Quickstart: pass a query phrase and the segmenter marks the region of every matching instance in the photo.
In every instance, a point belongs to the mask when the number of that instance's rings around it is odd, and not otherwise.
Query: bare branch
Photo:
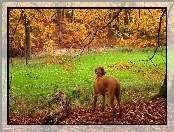
[[[55,12],[51,17],[51,19],[55,16],[57,12]]]
[[[151,11],[150,10],[149,8],[148,10],[152,16],[153,18],[153,15]]]
[[[110,24],[114,21],[112,20],[115,20],[119,15],[122,10],[121,8],[118,13],[104,26],[99,29],[95,31],[92,37],[86,45],[84,45],[80,53],[72,58],[73,59],[77,57],[78,56],[82,55],[82,54],[87,46],[90,45],[90,44],[94,39],[96,35],[99,30],[103,30],[105,28]],[[86,36],[88,37],[84,37],[86,38],[81,42],[83,43],[92,33],[93,32],[88,32],[90,33]],[[124,3],[125,5],[125,2]]]
[[[84,46],[80,54],[78,55],[81,55],[86,47],[93,41],[96,35],[99,30],[103,30],[105,28],[110,24],[114,21],[113,20],[117,18],[122,10],[121,8],[120,11],[109,21],[106,25],[95,31],[95,32],[93,36],[89,42],[85,45]],[[90,34],[91,34],[91,33],[90,32]],[[88,36],[89,36],[89,35],[88,34]]]
[[[112,23],[114,19],[115,20],[117,18],[122,10],[121,8],[120,10],[108,23],[100,29],[98,30],[102,30]]]
[[[155,50],[153,55],[151,55],[153,56],[148,59],[151,60],[152,60],[156,53],[158,48],[159,48],[160,44],[160,36],[161,24],[163,17],[166,12],[166,9],[165,9],[162,14],[160,18],[159,26],[158,31],[158,42],[157,43],[158,45]]]

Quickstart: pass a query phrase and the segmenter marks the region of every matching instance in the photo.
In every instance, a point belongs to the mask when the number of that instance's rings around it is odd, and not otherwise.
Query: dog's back
[[[94,89],[96,94],[100,94],[102,95],[106,93],[108,90],[108,92],[112,92],[115,93],[115,92],[120,90],[120,85],[118,81],[116,81],[118,80],[112,77],[102,78],[104,77],[98,77],[95,81],[94,85]]]

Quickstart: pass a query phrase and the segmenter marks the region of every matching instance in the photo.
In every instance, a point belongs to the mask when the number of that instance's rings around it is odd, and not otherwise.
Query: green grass
[[[122,102],[124,103],[136,100],[148,100],[159,92],[159,89],[162,84],[164,78],[164,74],[166,70],[166,55],[165,48],[161,47],[151,62],[139,61],[140,60],[145,60],[152,56],[154,49],[147,50],[143,50],[132,52],[125,52],[124,48],[112,49],[106,49],[103,53],[98,53],[92,52],[81,56],[71,60],[69,56],[57,57],[55,61],[49,65],[44,62],[53,58],[46,56],[43,58],[34,58],[29,61],[29,65],[25,66],[25,60],[21,58],[15,58],[13,64],[14,65],[10,64],[10,75],[12,78],[10,85],[10,113],[25,113],[31,112],[40,113],[52,109],[56,107],[56,102],[53,98],[54,92],[60,90],[66,93],[71,102],[72,109],[73,108],[92,107],[93,101],[93,85],[95,77],[94,69],[99,66],[103,66],[107,72],[105,76],[111,76],[115,77],[120,81],[122,88]],[[99,98],[98,103],[101,103],[102,99]],[[59,63],[63,61],[65,63]]]

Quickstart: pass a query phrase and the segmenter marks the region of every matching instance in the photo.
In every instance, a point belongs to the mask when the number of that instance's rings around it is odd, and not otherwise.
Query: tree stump
[[[68,101],[66,94],[64,92],[58,91],[60,92],[57,92],[53,95],[55,95],[55,99],[57,100],[60,107],[58,109],[54,110],[53,110],[45,117],[44,118],[44,124],[58,124],[64,120],[69,115],[71,110],[69,100]]]

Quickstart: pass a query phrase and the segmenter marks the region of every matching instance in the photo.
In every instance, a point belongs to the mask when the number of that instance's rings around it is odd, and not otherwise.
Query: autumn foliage
[[[163,9],[9,9],[9,24],[10,52],[11,56],[24,55],[25,51],[25,28],[24,24],[25,20],[30,22],[30,43],[32,52],[43,51],[54,52],[54,50],[62,48],[76,48],[80,49],[85,48],[108,47],[117,47],[121,46],[132,47],[137,47],[137,49],[142,47],[149,48],[147,47],[157,46],[157,41],[158,33],[160,18],[163,12]],[[166,45],[166,14],[162,19],[161,25],[160,36],[160,45]]]

